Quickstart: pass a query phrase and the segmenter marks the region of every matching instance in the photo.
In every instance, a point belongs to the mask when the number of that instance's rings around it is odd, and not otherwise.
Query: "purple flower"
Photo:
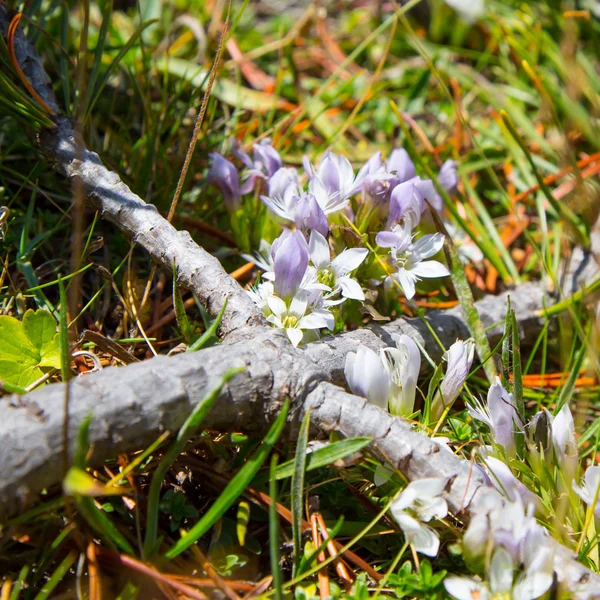
[[[213,160],[208,172],[208,182],[218,187],[222,193],[228,212],[234,212],[241,207],[241,198],[238,173],[236,168],[233,164],[218,153],[212,153],[208,156]]]
[[[295,221],[295,216],[296,200],[300,193],[297,171],[293,168],[287,168],[283,167],[276,171],[274,175],[269,179],[267,196],[263,195],[261,199],[268,208],[279,217],[289,221]]]
[[[514,454],[515,448],[515,439],[514,441],[515,428],[522,430],[522,424],[519,418],[516,408],[513,403],[513,396],[507,392],[501,384],[499,378],[496,378],[496,382],[491,385],[487,397],[487,402],[485,406],[480,402],[476,400],[476,407],[467,406],[472,417],[486,424],[491,430],[494,441],[501,446],[506,449],[509,455]]]
[[[236,143],[236,147],[234,153],[249,170],[247,174],[248,178],[242,187],[242,194],[249,193],[252,189],[257,178],[262,179],[269,179],[283,166],[283,162],[279,154],[271,144],[269,138],[261,140],[258,144],[253,145],[253,159]]]
[[[309,193],[303,193],[298,197],[294,197],[296,201],[294,212],[294,221],[297,228],[307,235],[311,231],[316,231],[326,239],[329,229],[327,218],[321,207],[314,196]]]
[[[328,152],[322,159],[316,171],[305,157],[304,165],[310,179],[309,186],[309,191],[313,193],[326,214],[339,210],[348,204],[348,199],[362,189],[362,173],[355,177],[351,163],[346,157]]]
[[[387,162],[387,170],[395,175],[393,182],[394,186],[413,178],[416,176],[416,169],[407,152],[403,148],[399,148],[393,150]]]
[[[448,193],[451,196],[455,195],[456,193],[459,180],[457,172],[457,163],[453,160],[447,160],[440,169],[438,176],[438,182]]]
[[[390,255],[392,263],[397,269],[389,277],[397,281],[401,287],[407,299],[412,299],[416,293],[415,284],[422,278],[429,278],[444,277],[450,274],[446,266],[436,260],[427,260],[439,252],[444,244],[444,236],[440,233],[424,235],[416,241],[412,240],[410,219],[402,225],[396,225],[392,231],[384,231],[377,234],[376,243],[383,248],[390,248]]]
[[[388,219],[388,228],[404,219],[410,219],[411,228],[417,225],[425,208],[424,197],[420,187],[417,183],[418,178],[414,178],[410,180],[395,186],[390,195],[390,203]]]
[[[302,234],[298,231],[291,232],[286,230],[280,237],[273,242],[271,251],[274,258],[275,288],[279,297],[285,300],[294,297],[299,288],[307,269],[309,258],[308,248],[305,240]]]

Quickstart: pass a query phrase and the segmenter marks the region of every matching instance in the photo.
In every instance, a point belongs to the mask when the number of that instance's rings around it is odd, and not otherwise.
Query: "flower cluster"
[[[480,510],[473,516],[463,539],[464,556],[471,565],[480,565],[485,563],[486,556],[492,555],[488,576],[489,584],[472,579],[460,577],[447,577],[444,583],[447,591],[454,597],[460,600],[474,597],[485,598],[499,597],[504,594],[508,597],[530,600],[541,597],[552,586],[554,556],[551,548],[547,542],[548,532],[535,521],[534,514],[534,506],[524,504],[518,495],[514,501],[503,500],[496,494],[485,494],[483,500],[478,503]]]
[[[207,181],[220,189],[234,224],[239,223],[239,216],[244,210],[243,196],[254,191],[272,215],[271,223],[278,222],[283,230],[270,246],[263,240],[257,257],[251,259],[264,271],[263,280],[250,294],[272,324],[283,329],[294,344],[315,338],[321,329],[334,327],[338,306],[346,300],[365,301],[364,287],[372,288],[384,280],[384,290],[398,286],[409,300],[415,295],[417,282],[423,278],[445,277],[450,273],[443,264],[432,259],[443,247],[444,237],[439,233],[419,235],[417,228],[428,206],[441,213],[444,203],[430,179],[422,181],[405,149],[395,149],[386,161],[378,151],[357,173],[346,157],[327,152],[316,167],[305,157],[303,161],[304,175],[292,167],[285,166],[281,157],[268,139],[253,145],[252,157],[237,146],[234,153],[244,167],[240,176],[235,165],[220,155],[213,152]],[[450,193],[454,193],[458,183],[456,163],[450,160],[443,164],[439,173],[439,183]],[[248,235],[238,224],[240,236]],[[395,360],[393,352],[387,358]]]

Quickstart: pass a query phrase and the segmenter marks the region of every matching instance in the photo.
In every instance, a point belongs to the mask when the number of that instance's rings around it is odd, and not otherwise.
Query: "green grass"
[[[405,146],[423,177],[436,175],[444,159],[458,160],[461,183],[457,196],[444,195],[446,222],[457,232],[455,245],[479,249],[485,260],[463,267],[452,249],[453,284],[423,286],[417,298],[426,308],[380,297],[372,310],[386,315],[415,314],[458,301],[468,308],[473,300],[528,281],[544,281],[562,300],[544,312],[547,325],[537,340],[517,338],[514,314],[500,347],[489,349],[475,313],[467,319],[485,369],[475,365],[467,386],[438,429],[458,455],[467,459],[491,438],[487,428],[470,419],[464,404],[485,395],[500,360],[527,421],[543,406],[554,414],[566,403],[574,413],[580,455],[569,474],[541,458],[523,440],[515,457],[504,456],[513,473],[541,499],[540,523],[600,573],[598,536],[589,512],[570,486],[596,458],[600,437],[596,284],[585,290],[561,290],[561,268],[575,245],[589,245],[591,226],[599,213],[600,195],[592,155],[599,151],[599,19],[566,14],[567,4],[488,0],[485,17],[468,27],[441,1],[431,2],[431,21],[385,2],[380,15],[373,4],[344,2],[321,24],[319,9],[293,7],[273,14],[260,3],[234,1],[229,33],[252,62],[251,76],[225,51],[206,109],[175,220],[231,272],[245,264],[243,256],[205,225],[238,239],[219,193],[205,182],[210,151],[231,155],[234,137],[247,149],[260,138],[270,137],[287,165],[300,166],[304,154],[316,163],[326,149],[344,153],[357,169],[375,152]],[[174,440],[159,439],[153,447],[110,462],[80,480],[73,499],[52,491],[42,505],[6,523],[0,547],[0,596],[11,600],[100,596],[89,591],[93,573],[100,573],[103,598],[139,598],[171,587],[156,587],[152,575],[115,567],[118,552],[154,566],[171,581],[205,579],[196,550],[201,550],[225,584],[213,576],[206,589],[229,585],[241,596],[251,588],[234,586],[251,581],[262,597],[318,597],[326,581],[318,576],[321,547],[304,525],[316,512],[307,508],[314,496],[332,537],[386,579],[374,583],[362,566],[350,562],[358,579],[347,591],[330,555],[325,577],[333,596],[362,599],[379,596],[447,598],[439,573],[469,573],[461,548],[462,525],[452,517],[435,525],[441,539],[441,553],[429,562],[413,552],[386,509],[406,483],[398,472],[382,485],[373,485],[378,462],[366,452],[361,460],[342,464],[344,458],[364,448],[366,440],[337,441],[304,457],[280,435],[283,415],[263,440],[202,430],[200,418],[209,404],[200,406]],[[226,2],[150,1],[143,15],[129,3],[87,2],[75,6],[50,0],[30,3],[21,24],[36,43],[64,113],[78,117],[87,144],[143,198],[168,214],[218,47]],[[47,308],[60,323],[63,357],[78,330],[96,329],[141,361],[149,354],[149,339],[161,355],[185,341],[190,351],[215,343],[219,319],[211,323],[202,308],[172,281],[174,271],[155,270],[147,256],[91,211],[85,213],[80,261],[71,260],[72,188],[34,149],[35,132],[52,125],[48,115],[17,80],[6,45],[0,42],[0,203],[10,209],[5,238],[0,243],[0,313],[20,318],[27,308]],[[281,230],[257,197],[247,197],[238,223],[253,251],[261,238],[272,240]],[[436,393],[440,370],[420,378],[417,411]],[[336,329],[364,324],[366,315],[345,306]],[[91,367],[74,361],[49,375],[48,384]],[[66,314],[64,289],[76,285],[77,314]],[[87,344],[107,364],[122,364],[110,349]],[[341,218],[333,240],[339,252],[348,228]],[[171,310],[171,289],[178,317],[156,326]],[[85,469],[85,435],[82,431],[79,469]],[[94,546],[108,553],[95,565],[92,559]],[[251,506],[247,523],[238,508],[245,501]],[[306,447],[308,431],[302,428],[298,448]]]

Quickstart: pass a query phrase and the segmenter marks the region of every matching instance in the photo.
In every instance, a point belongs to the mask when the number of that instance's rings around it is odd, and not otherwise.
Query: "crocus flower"
[[[288,304],[276,296],[270,296],[266,299],[271,313],[267,317],[267,321],[284,330],[289,339],[295,347],[301,342],[304,335],[303,330],[318,330],[325,327],[332,330],[334,326],[334,319],[330,312],[324,309],[309,309],[309,293],[300,289]]]
[[[407,299],[413,298],[416,292],[415,285],[421,278],[431,278],[448,276],[450,274],[447,268],[439,262],[434,260],[425,260],[437,254],[442,248],[444,241],[444,236],[439,233],[424,235],[413,243],[410,222],[402,225],[397,225],[390,231],[379,232],[376,237],[377,244],[381,247],[390,249],[391,260],[396,269],[391,275],[401,286]]]
[[[218,187],[223,195],[226,207],[229,212],[234,212],[241,207],[241,197],[238,172],[236,168],[233,164],[218,153],[211,153],[209,156],[212,162],[208,172],[207,179],[209,183]]]
[[[445,376],[433,401],[431,409],[431,417],[435,420],[439,419],[445,409],[453,404],[458,396],[469,373],[474,357],[474,344],[473,340],[465,342],[458,340],[449,349],[445,354],[444,358],[448,363]]]
[[[559,461],[564,461],[569,456],[573,457],[577,455],[577,443],[575,435],[575,430],[573,417],[568,405],[564,404],[560,411],[554,418],[552,422],[552,440],[555,451]]]
[[[468,406],[468,410],[472,417],[482,422],[488,426],[496,443],[505,448],[509,455],[514,453],[515,447],[514,432],[515,434],[515,426],[521,431],[523,427],[513,402],[512,394],[507,392],[500,383],[498,376],[495,383],[490,388],[487,397],[487,402],[485,406],[481,403],[476,401],[476,407]]]
[[[308,249],[305,239],[299,231],[291,232],[287,230],[272,244],[272,254],[274,258],[275,289],[279,297],[288,300],[295,296],[305,275],[307,269],[309,258]]]
[[[249,193],[252,189],[256,180],[259,179],[267,180],[275,174],[283,165],[282,159],[277,151],[271,144],[270,139],[266,138],[253,145],[253,160],[237,143],[234,153],[243,163],[248,169],[247,174],[248,178],[242,187],[242,194]]]
[[[592,505],[595,500],[594,513],[596,523],[600,524],[600,495],[599,491],[600,485],[600,466],[591,466],[587,468],[580,487],[573,482],[573,489],[588,506]]]
[[[440,185],[447,191],[450,196],[455,195],[457,190],[459,180],[457,172],[457,163],[453,160],[448,160],[443,163],[440,169],[437,180]]]
[[[339,203],[346,201],[355,194],[362,188],[362,180],[355,176],[354,171],[350,162],[346,157],[327,152],[320,162],[318,167],[315,170],[305,156],[304,163],[305,169],[309,176],[311,185],[314,179],[321,183],[324,189],[326,195],[330,202]]]
[[[358,282],[350,277],[350,273],[359,267],[368,255],[368,250],[363,248],[356,248],[346,249],[331,260],[329,245],[325,237],[314,228],[310,234],[309,245],[309,252],[311,261],[316,271],[315,275],[318,282],[327,286],[335,293],[340,292],[342,297],[351,299],[364,300],[364,294]]]
[[[389,374],[391,382],[389,401],[389,410],[392,415],[407,416],[414,412],[415,396],[421,361],[421,355],[418,347],[408,335],[402,335],[396,338],[396,348],[387,348],[381,351],[384,365]]]
[[[360,344],[356,352],[347,353],[344,372],[346,380],[352,393],[367,399],[371,403],[385,410],[387,408],[390,389],[390,377],[376,352]]]
[[[391,153],[386,165],[387,167],[387,171],[394,174],[394,178],[391,184],[394,186],[411,179],[416,176],[416,170],[414,164],[405,149],[401,148],[396,148]]]
[[[311,231],[315,231],[325,238],[329,232],[329,228],[326,216],[313,194],[307,193],[302,193],[296,200],[296,205],[294,211],[294,221],[297,227],[306,235]]]
[[[403,531],[406,538],[414,547],[416,551],[431,557],[435,557],[439,549],[439,538],[436,531],[424,524],[433,519],[440,519],[446,517],[448,510],[447,504],[442,495],[448,481],[444,478],[424,478],[410,483],[393,503],[390,508],[391,514]]]
[[[410,219],[411,226],[414,227],[419,223],[421,216],[425,209],[424,198],[419,186],[416,185],[416,178],[396,185],[393,189],[390,196],[390,202],[388,218],[388,227],[392,226],[404,219]]]
[[[459,600],[472,600],[476,598],[480,600],[491,600],[495,598],[510,598],[514,600],[534,600],[545,594],[552,584],[553,578],[553,571],[551,562],[552,556],[548,548],[542,548],[539,553],[544,562],[538,562],[533,566],[526,564],[524,573],[515,579],[515,573],[518,565],[510,554],[503,548],[497,548],[492,557],[489,574],[489,584],[469,578],[453,576],[445,578],[444,583],[446,590],[450,595]],[[544,571],[539,570],[543,567]]]
[[[261,199],[268,208],[279,217],[289,221],[294,221],[296,205],[300,192],[298,181],[298,177],[296,169],[283,167],[277,171],[269,180],[268,187],[268,195],[262,195]]]
[[[509,467],[503,462],[491,456],[483,459],[489,473],[492,484],[512,502],[516,502],[518,497],[521,499],[524,506],[532,505],[539,508],[540,503],[536,495],[532,492],[521,482],[513,475]]]

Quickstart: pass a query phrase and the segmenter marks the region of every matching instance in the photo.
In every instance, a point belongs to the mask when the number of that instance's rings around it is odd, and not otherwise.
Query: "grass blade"
[[[359,451],[371,443],[372,439],[368,437],[356,437],[335,442],[308,454],[306,458],[306,466],[305,471],[311,471],[326,466],[344,458],[349,455]],[[295,460],[290,460],[278,466],[275,477],[279,480],[294,476],[296,464]]]
[[[279,517],[277,511],[277,481],[275,475],[277,464],[278,455],[274,454],[272,458],[270,467],[269,490],[270,499],[269,510],[269,547],[271,568],[271,572],[273,579],[273,586],[277,600],[283,600],[282,575],[280,568],[280,556],[279,547],[280,543],[279,536]]]
[[[232,377],[239,373],[242,369],[230,369],[223,377],[220,383],[211,390],[197,405],[180,430],[174,442],[165,453],[153,475],[148,495],[146,533],[144,543],[144,552],[147,557],[156,545],[157,540],[160,493],[164,477],[175,460],[183,450],[190,437],[193,436],[219,396],[222,388]]]
[[[296,449],[296,453],[294,461],[294,473],[292,477],[291,491],[292,513],[292,524],[294,551],[292,576],[295,576],[302,553],[302,546],[301,542],[302,528],[304,479],[306,464],[306,452],[308,444],[308,435],[310,420],[310,410],[307,410],[301,424]]]
[[[198,523],[188,532],[166,553],[165,558],[173,559],[194,543],[211,528],[214,524],[228,509],[243,492],[246,487],[259,470],[281,434],[285,424],[289,407],[289,400],[286,400],[279,415],[267,434],[263,442],[230,482],[217,500]]]

